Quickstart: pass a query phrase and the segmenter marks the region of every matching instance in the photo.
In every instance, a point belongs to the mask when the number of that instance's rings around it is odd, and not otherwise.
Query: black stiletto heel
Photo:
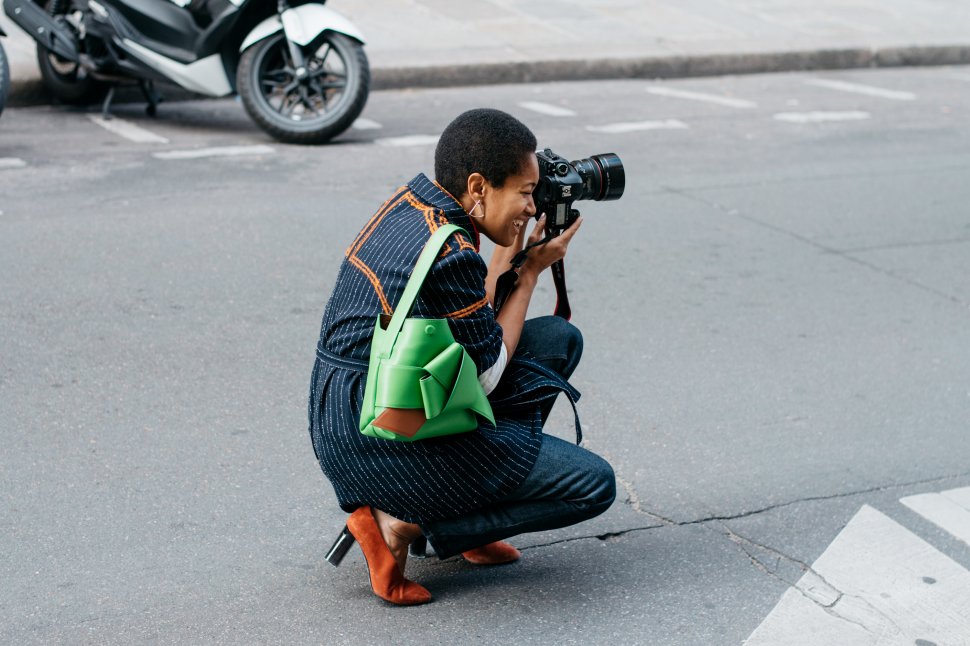
[[[325,559],[335,567],[339,566],[341,562],[350,548],[356,541],[355,537],[351,533],[346,525],[330,549],[325,556]]]
[[[416,558],[427,558],[427,541],[426,537],[422,535],[415,539],[409,546],[409,556]]]

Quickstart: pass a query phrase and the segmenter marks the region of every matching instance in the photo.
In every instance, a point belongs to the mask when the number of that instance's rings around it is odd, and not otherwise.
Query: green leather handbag
[[[477,367],[463,347],[455,341],[446,319],[409,318],[415,300],[440,250],[450,235],[463,229],[455,225],[445,225],[435,231],[421,253],[393,316],[380,315],[375,324],[359,428],[364,435],[388,440],[413,441],[476,430],[479,424],[477,414],[495,423],[491,406],[479,381]]]

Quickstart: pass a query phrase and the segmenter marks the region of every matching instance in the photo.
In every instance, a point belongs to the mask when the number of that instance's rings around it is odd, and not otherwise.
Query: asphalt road
[[[867,504],[964,569],[970,568],[970,543],[899,502],[901,498],[970,486],[970,281],[970,69],[936,68],[696,79],[672,82],[619,81],[383,92],[372,95],[361,123],[330,146],[310,148],[281,145],[261,134],[234,100],[170,103],[152,120],[136,105],[119,105],[109,131],[87,112],[58,107],[6,110],[0,120],[0,558],[0,643],[484,643],[739,644],[762,626],[786,590],[795,590],[844,626],[840,605],[814,597],[803,576],[825,579],[815,562]],[[625,161],[628,188],[619,202],[581,204],[586,220],[566,262],[575,322],[586,334],[586,356],[575,377],[588,447],[609,457],[617,472],[620,498],[607,515],[567,530],[517,538],[523,561],[503,568],[477,569],[458,560],[413,562],[408,572],[435,594],[434,604],[412,609],[388,608],[370,594],[359,550],[337,571],[322,560],[344,519],[314,459],[306,430],[306,396],[320,316],[346,246],[385,197],[419,171],[432,172],[433,139],[463,108],[497,106],[521,117],[545,145],[571,159],[614,151]],[[919,633],[901,612],[892,618],[903,643],[970,643]],[[549,430],[571,437],[571,411],[561,404]],[[531,314],[552,312],[552,280],[543,283]]]

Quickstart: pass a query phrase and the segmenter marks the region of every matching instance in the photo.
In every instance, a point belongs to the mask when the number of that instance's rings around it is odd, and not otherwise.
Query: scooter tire
[[[265,92],[261,89],[273,83],[268,77],[271,68],[279,72],[278,64],[281,59],[285,61],[287,44],[281,32],[270,36],[249,47],[242,55],[237,70],[237,88],[246,111],[258,126],[277,140],[287,143],[310,145],[326,143],[349,128],[361,113],[368,96],[370,80],[369,65],[361,43],[339,33],[327,32],[307,52],[315,56],[325,44],[341,58],[346,83],[339,95],[331,100],[336,102],[320,116],[285,115],[287,96],[271,91]],[[274,104],[279,99],[280,105]]]
[[[99,102],[105,95],[108,89],[108,84],[91,77],[79,64],[61,59],[38,43],[37,48],[37,61],[43,83],[53,97],[60,102],[75,105],[87,105]],[[45,10],[56,18],[64,14],[69,7],[69,3],[59,0],[48,0],[44,5]]]
[[[10,82],[9,66],[5,51],[0,44],[0,113],[1,115],[6,103]]]

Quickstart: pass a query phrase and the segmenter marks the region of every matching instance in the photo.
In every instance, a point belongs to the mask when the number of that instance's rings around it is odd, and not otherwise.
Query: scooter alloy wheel
[[[309,144],[324,143],[346,130],[361,113],[368,95],[370,76],[367,60],[360,43],[340,34],[327,32],[303,52],[307,60],[301,69],[294,65],[287,43],[282,33],[266,38],[247,49],[242,55],[237,73],[237,86],[245,108],[256,123],[273,137],[288,143]]]

